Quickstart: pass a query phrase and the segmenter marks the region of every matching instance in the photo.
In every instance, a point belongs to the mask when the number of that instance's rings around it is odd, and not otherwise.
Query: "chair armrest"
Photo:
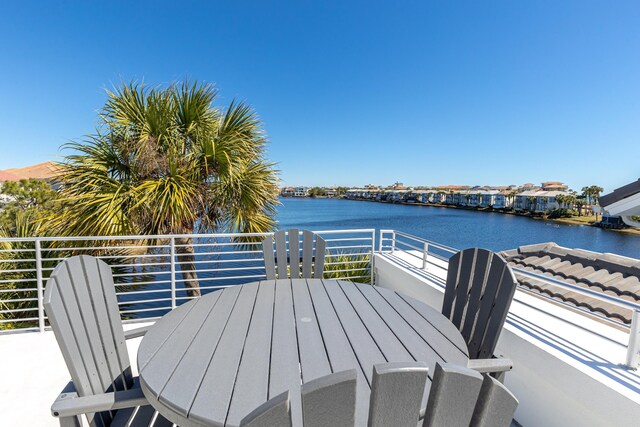
[[[148,401],[144,395],[142,389],[138,387],[127,390],[112,392],[96,395],[79,397],[73,387],[72,383],[69,383],[53,404],[51,410],[53,416],[62,418],[97,412],[108,411],[138,406],[147,405]]]
[[[129,330],[128,330],[124,332],[125,337],[125,341],[126,340],[143,336],[146,334],[150,327],[150,325],[146,326]]]
[[[503,372],[508,371],[513,369],[513,363],[510,359],[504,358],[493,358],[489,359],[473,359],[469,360],[468,364],[468,368],[475,370],[481,373],[490,373]]]

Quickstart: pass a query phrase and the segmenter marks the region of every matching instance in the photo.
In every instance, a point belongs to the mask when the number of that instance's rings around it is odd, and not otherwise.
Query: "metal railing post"
[[[396,247],[396,233],[394,229],[392,232],[392,242],[391,253],[394,254]]]
[[[428,243],[424,241],[423,248],[423,249],[422,269],[425,270],[426,270],[427,264],[428,244]]]
[[[170,269],[171,291],[171,308],[174,309],[176,308],[176,274],[175,251],[175,237],[170,237]]]
[[[45,330],[44,299],[42,265],[41,242],[39,238],[35,238],[35,248],[36,270],[37,289],[38,307],[38,320],[39,330],[42,334]]]
[[[375,280],[374,272],[375,252],[375,229],[373,229],[371,233],[371,237],[372,241],[371,243],[370,264],[370,284],[374,286]]]
[[[631,323],[629,340],[628,344],[626,360],[626,365],[630,368],[637,369],[638,365],[638,354],[640,350],[640,310],[637,309],[633,311]]]

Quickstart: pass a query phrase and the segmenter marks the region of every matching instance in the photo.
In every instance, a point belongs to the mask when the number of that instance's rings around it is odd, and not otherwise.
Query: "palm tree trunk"
[[[193,297],[200,296],[201,292],[199,288],[199,283],[196,270],[195,259],[193,244],[193,240],[190,236],[189,238],[175,238],[176,246],[177,260],[179,263],[184,285],[188,296]]]

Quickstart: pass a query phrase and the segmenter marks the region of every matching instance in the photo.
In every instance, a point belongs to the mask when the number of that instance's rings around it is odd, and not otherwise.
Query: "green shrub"
[[[371,266],[369,254],[350,254],[345,252],[332,255],[327,255],[325,259],[325,265],[324,278],[329,279],[341,279],[361,283],[365,283],[369,284],[371,281]]]
[[[550,212],[548,217],[552,219],[561,218],[569,218],[575,215],[575,212],[572,210],[564,208],[560,208],[562,209],[555,209]]]

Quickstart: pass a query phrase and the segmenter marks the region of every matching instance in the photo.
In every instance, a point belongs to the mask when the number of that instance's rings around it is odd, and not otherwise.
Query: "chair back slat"
[[[437,362],[433,376],[421,425],[429,427],[460,426],[487,427],[507,427],[511,424],[518,402],[505,386],[494,378],[466,367]],[[292,427],[290,404],[302,404],[302,426],[307,427],[354,427],[356,422],[356,396],[359,380],[356,369],[352,369],[321,377],[302,385],[298,391],[301,399],[292,399],[289,391],[275,397],[253,411],[240,421],[240,427]],[[415,427],[419,422],[426,391],[428,368],[424,362],[394,362],[374,365],[368,416],[365,420],[358,420],[358,425],[364,425],[366,421],[367,427]]]
[[[356,381],[357,375],[356,370],[352,369],[328,375],[309,382],[302,385],[301,390],[303,422],[304,427],[323,427],[327,426],[338,427],[351,427],[355,425],[356,400]]]
[[[275,280],[276,278],[275,256],[274,253],[274,240],[272,236],[267,236],[262,243],[264,263],[265,263],[266,277],[267,280]]]
[[[418,419],[427,379],[428,369],[427,364],[416,362],[410,363],[396,362],[375,365],[373,369],[373,375],[370,400],[368,427],[384,427],[388,426],[403,427],[415,427]]]
[[[424,419],[422,426],[427,427],[456,426],[466,426],[470,424],[482,385],[483,381],[482,375],[475,371],[468,368],[449,364],[441,364],[437,363],[435,368]]]
[[[475,262],[475,251],[462,254],[460,262],[460,269],[456,286],[452,312],[449,319],[456,325],[461,325],[466,307],[468,302],[469,292],[471,285],[471,281],[473,277],[473,270]]]
[[[499,254],[494,254],[492,266],[497,263],[495,277],[501,277],[496,282],[495,289],[490,288],[483,294],[483,301],[478,318],[487,322],[486,327],[483,328],[481,323],[477,326],[471,341],[475,350],[477,341],[478,344],[478,358],[489,358],[493,355],[500,333],[507,317],[508,311],[514,296],[517,285],[517,280],[513,272],[504,259]],[[494,300],[493,305],[483,302],[489,299]]]
[[[316,240],[314,262],[314,278],[323,278],[324,272],[324,267],[326,247],[326,241],[322,238],[320,236],[316,236]]]
[[[288,232],[289,259],[290,269],[290,274],[292,279],[300,278],[300,252],[299,229],[289,229]]]
[[[474,263],[469,292],[465,313],[462,320],[460,330],[463,337],[468,344],[475,324],[478,317],[480,303],[482,299],[488,277],[489,269],[491,262],[492,252],[484,249],[477,248],[474,252]]]
[[[288,259],[288,255],[286,245],[286,234],[285,230],[280,230],[273,234],[274,236],[276,248],[276,266],[278,278],[287,278]]]
[[[303,243],[302,256],[303,258],[302,275],[303,278],[312,278],[313,249],[313,233],[308,230],[303,230]]]
[[[131,369],[117,303],[113,279],[110,267],[98,259],[88,256],[76,256],[59,263],[47,282],[44,298],[44,307],[79,396],[86,396],[130,388],[132,384]],[[91,425],[96,426],[110,425],[112,415],[107,412],[88,416]]]
[[[519,402],[515,397],[504,385],[494,378],[489,375],[483,375],[484,379],[478,400],[476,404],[470,426],[475,427],[510,427],[517,407]]]
[[[326,241],[321,237],[305,229],[302,234],[302,253],[300,253],[300,231],[296,229],[289,229],[288,231],[282,230],[275,232],[273,236],[267,236],[262,242],[262,246],[267,280],[291,277],[292,279],[303,278],[322,278],[324,273]],[[315,241],[315,254],[314,251],[314,239]],[[274,243],[275,245],[275,256],[274,253]]]
[[[447,317],[458,327],[468,346],[471,359],[492,357],[500,332],[504,324],[517,284],[514,274],[504,259],[499,255],[485,249],[475,248],[469,248],[457,253],[450,258],[442,312]]]
[[[292,427],[290,407],[290,401],[289,390],[271,399],[257,408],[241,420],[240,427]]]

